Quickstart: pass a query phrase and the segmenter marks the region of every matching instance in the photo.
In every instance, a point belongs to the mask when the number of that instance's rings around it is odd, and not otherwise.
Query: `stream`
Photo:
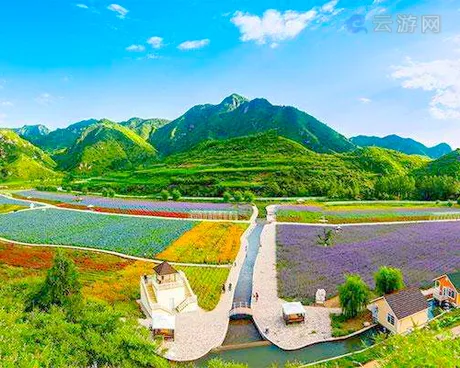
[[[294,351],[285,351],[271,344],[264,346],[250,346],[264,341],[250,316],[239,315],[231,319],[222,351],[213,352],[194,362],[199,367],[205,367],[207,362],[216,358],[241,363],[245,363],[250,367],[260,368],[269,367],[275,364],[282,366],[288,362],[296,362],[309,363],[338,356],[363,349],[366,346],[372,345],[373,339],[377,332],[373,329],[366,331],[359,335],[339,341],[319,343]],[[241,269],[233,300],[234,304],[245,303],[250,306],[252,293],[254,267],[260,247],[260,238],[265,222],[259,221],[249,237],[247,255]],[[245,348],[238,347],[239,344],[248,344]],[[233,350],[231,346],[237,347]]]

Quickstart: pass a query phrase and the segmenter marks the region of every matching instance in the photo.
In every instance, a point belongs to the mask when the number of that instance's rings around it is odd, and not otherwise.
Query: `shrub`
[[[403,277],[402,273],[400,269],[389,267],[383,266],[374,274],[374,278],[376,286],[375,291],[380,295],[391,293],[395,291],[403,289],[405,285],[404,284]]]
[[[227,203],[231,201],[232,196],[231,195],[228,191],[227,191],[223,193],[223,201]]]
[[[64,307],[68,313],[75,315],[80,307],[82,300],[81,285],[76,267],[73,261],[65,256],[62,251],[57,251],[52,266],[48,271],[45,281],[38,290],[30,299],[27,309],[31,310],[36,307],[47,312],[53,306]]]
[[[244,197],[244,201],[248,203],[252,203],[254,201],[255,197],[255,195],[250,191],[245,191],[243,195]]]
[[[164,199],[165,201],[169,199],[170,195],[168,191],[166,190],[162,190],[164,191],[161,191],[160,195],[163,201]]]
[[[181,192],[178,190],[176,189],[172,191],[171,195],[174,201],[178,201],[182,196]]]
[[[352,274],[346,276],[345,281],[346,282],[339,287],[339,297],[343,315],[347,318],[352,318],[356,317],[359,313],[365,309],[369,300],[369,289],[367,285],[358,274]]]
[[[244,197],[243,196],[242,192],[238,191],[236,191],[233,195],[234,200],[237,202],[242,202]]]

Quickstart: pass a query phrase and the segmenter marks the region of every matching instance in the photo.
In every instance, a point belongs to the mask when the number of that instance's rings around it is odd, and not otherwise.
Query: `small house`
[[[167,262],[164,262],[153,268],[154,274],[149,276],[145,275],[141,277],[140,287],[141,295],[141,305],[144,311],[149,317],[156,313],[171,314],[194,311],[198,309],[197,297],[194,293],[185,275],[182,271],[178,271]]]
[[[434,287],[433,296],[434,300],[440,303],[447,302],[455,307],[460,307],[460,272],[452,273],[445,274],[433,280],[435,284]]]
[[[174,340],[175,332],[175,316],[162,314],[152,314],[151,325],[151,329],[154,337],[162,337],[166,340]]]
[[[305,322],[305,310],[303,306],[300,302],[291,302],[287,303],[284,303],[282,306],[283,318],[286,324],[303,323]]]
[[[372,301],[369,307],[373,316],[374,322],[379,324],[391,332],[397,334],[401,334],[409,332],[414,328],[426,324],[429,318],[428,311],[429,306],[426,298],[418,288],[408,288],[400,291],[385,295]]]

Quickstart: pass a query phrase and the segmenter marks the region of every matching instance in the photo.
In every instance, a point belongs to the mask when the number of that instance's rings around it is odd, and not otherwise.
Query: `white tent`
[[[152,314],[152,319],[151,326],[152,330],[175,330],[175,316],[163,314],[155,313]]]
[[[283,311],[283,315],[287,316],[292,315],[303,315],[305,314],[305,310],[303,306],[300,302],[290,302],[288,303],[284,303],[282,306]]]

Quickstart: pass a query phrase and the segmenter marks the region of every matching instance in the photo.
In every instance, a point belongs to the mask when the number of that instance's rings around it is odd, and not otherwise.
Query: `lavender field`
[[[134,214],[138,211],[150,211],[157,215],[166,214],[189,215],[195,212],[210,212],[214,211],[223,212],[232,212],[236,213],[240,219],[249,219],[252,213],[252,208],[248,205],[238,205],[227,203],[215,203],[205,202],[201,203],[195,202],[182,202],[158,201],[147,199],[108,198],[99,196],[89,195],[77,195],[60,192],[46,192],[34,190],[28,190],[15,193],[23,198],[32,198],[36,200],[47,200],[83,206],[91,206],[110,209],[130,211]]]
[[[316,226],[294,225],[277,225],[277,262],[280,297],[309,301],[313,300],[317,289],[324,288],[329,296],[336,295],[338,286],[344,281],[344,275],[348,273],[358,273],[373,288],[373,275],[382,264],[402,269],[406,284],[410,286],[429,286],[433,278],[447,272],[460,270],[460,222],[418,223],[411,224],[346,226],[334,235],[333,246],[327,247],[318,244],[318,234],[322,234],[324,228]]]

